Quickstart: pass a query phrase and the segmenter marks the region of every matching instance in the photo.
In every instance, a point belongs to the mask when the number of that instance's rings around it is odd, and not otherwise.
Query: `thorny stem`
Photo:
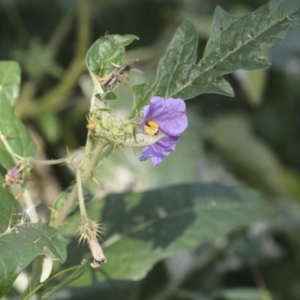
[[[82,187],[81,172],[79,168],[77,168],[76,171],[76,178],[78,197],[79,204],[80,210],[81,215],[84,220],[87,220],[88,218],[87,213],[85,207],[83,192]]]
[[[86,153],[86,157],[91,157],[83,163],[82,168],[83,172],[81,176],[81,185],[83,186],[92,176],[94,170],[97,165],[102,163],[105,159],[113,150],[113,145],[109,144],[101,144],[99,143],[96,147],[93,153]],[[56,229],[60,227],[63,223],[72,208],[77,196],[78,189],[77,186],[78,183],[76,183],[69,195],[65,203],[54,222],[51,225]]]
[[[81,266],[75,265],[77,266],[71,267],[62,271],[58,273],[54,274],[44,282],[40,284],[34,289],[29,292],[31,293],[26,294],[22,300],[30,300],[31,295],[32,296],[39,290],[47,283],[51,282],[52,281],[58,277],[61,277],[63,274],[68,273],[74,271],[74,272]],[[86,262],[81,263],[84,264],[86,264]]]
[[[33,165],[54,165],[58,164],[69,163],[70,161],[70,159],[66,158],[57,159],[47,160],[41,160],[35,159],[31,157],[28,160],[29,163]]]

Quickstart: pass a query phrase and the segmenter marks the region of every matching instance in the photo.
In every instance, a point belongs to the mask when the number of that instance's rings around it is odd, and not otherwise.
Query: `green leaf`
[[[58,231],[51,227],[48,227],[41,224],[25,224],[18,226],[16,226],[11,230],[4,233],[0,236],[0,242],[1,246],[0,251],[0,296],[2,297],[9,289],[16,278],[21,272],[35,257],[45,254],[44,247],[47,246],[54,256],[63,261],[66,259],[66,252],[65,241]]]
[[[108,96],[108,100],[117,100],[117,94],[113,93],[110,86],[105,86],[101,87],[99,80],[99,78],[102,78],[107,75],[113,73],[117,70],[116,66],[120,65],[120,66],[124,63],[125,51],[125,47],[134,41],[137,37],[133,35],[107,35],[99,39],[94,43],[88,51],[86,57],[86,63],[88,68],[94,85],[93,94],[91,100],[91,110],[98,108],[106,108],[102,100],[101,100],[103,96]]]
[[[217,184],[185,184],[142,193],[111,194],[102,200],[95,200],[88,207],[88,214],[91,219],[103,222],[105,230],[105,240],[102,244],[108,263],[101,267],[110,278],[119,279],[128,279],[137,280],[143,278],[156,262],[178,252],[194,249],[207,240],[253,222],[269,219],[273,212],[271,206],[256,192],[243,188],[228,187]],[[73,236],[80,218],[74,215],[68,219],[68,224],[62,229],[67,236]],[[98,280],[105,280],[100,272],[92,272],[84,275],[76,284],[83,285],[90,284],[94,275]],[[73,256],[79,250],[72,248]]]
[[[40,130],[47,141],[53,144],[59,140],[61,133],[61,129],[58,115],[55,112],[43,110],[38,114],[36,118],[36,123],[37,121]]]
[[[125,47],[134,41],[137,37],[133,35],[123,35],[125,36],[117,35],[107,35],[99,39],[94,43],[88,51],[86,57],[86,61],[87,65],[92,72],[97,75],[101,77],[115,70],[115,68],[111,63],[118,64],[123,64],[123,60],[125,55]]]
[[[13,226],[19,223],[21,219],[21,216],[22,208],[19,203],[14,197],[11,193],[8,188],[4,187],[4,180],[2,175],[0,173],[0,200],[1,198],[0,205],[0,233],[5,232],[8,228]]]
[[[19,92],[20,78],[20,70],[19,65],[15,62],[7,61],[5,62],[0,62],[0,138],[1,136],[0,143],[1,153],[0,157],[2,165],[6,166],[5,158],[7,160],[7,155],[11,156],[14,161],[16,159],[13,154],[16,154],[23,157],[30,156],[35,156],[36,148],[27,130],[20,120],[15,117],[14,113],[14,109]],[[4,154],[5,150],[8,154]]]
[[[54,256],[63,261],[66,259],[66,248],[65,241],[59,232],[53,228],[45,226],[41,224],[30,224],[22,222],[21,218],[22,208],[7,188],[3,186],[4,181],[2,176],[0,176],[0,246],[0,297],[2,297],[9,289],[16,278],[27,265],[36,257],[40,255],[45,255],[44,246],[47,246]]]
[[[0,165],[3,165],[5,169],[9,170],[15,166],[15,163],[12,157],[7,151],[1,143],[0,144]]]
[[[243,17],[236,17],[228,14],[220,7],[216,7],[211,33],[204,52],[203,58],[196,64],[197,35],[194,27],[191,22],[185,21],[175,33],[164,55],[159,62],[155,80],[149,83],[145,83],[134,88],[136,107],[137,112],[149,102],[150,96],[154,94],[166,98],[171,97],[176,98],[189,99],[204,93],[217,93],[229,96],[235,95],[231,87],[222,76],[239,69],[251,70],[258,69],[263,69],[271,65],[266,57],[260,57],[262,44],[265,43],[269,46],[280,43],[289,27],[298,27],[300,0],[273,0],[268,4]]]

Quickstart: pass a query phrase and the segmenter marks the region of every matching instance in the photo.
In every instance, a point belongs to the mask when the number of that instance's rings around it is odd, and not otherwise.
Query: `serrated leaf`
[[[16,62],[8,61],[0,62],[0,131],[1,137],[0,144],[2,155],[0,156],[1,162],[5,167],[6,163],[5,160],[7,155],[3,154],[3,148],[11,157],[13,153],[23,157],[30,156],[35,156],[36,148],[27,130],[20,120],[14,115],[14,109],[19,92],[20,78],[20,70],[19,66]]]
[[[156,262],[178,252],[194,249],[207,240],[232,230],[259,220],[267,220],[273,213],[272,208],[257,192],[243,188],[228,187],[217,184],[188,184],[179,186],[175,186],[143,193],[129,193],[108,195],[106,199],[94,201],[88,208],[88,214],[91,219],[96,220],[101,216],[101,221],[105,229],[105,240],[102,244],[108,262],[102,268],[110,278],[138,280],[145,276]],[[68,219],[68,224],[63,229],[66,235],[74,235],[76,225],[79,221],[78,216],[74,216]],[[87,273],[76,283],[82,285],[91,283],[91,274]],[[97,280],[105,280],[100,273],[96,272],[93,276],[97,276]],[[73,255],[76,250],[72,248]]]
[[[4,181],[2,176],[0,174],[0,247],[0,297],[2,297],[9,289],[16,278],[27,265],[36,257],[40,255],[45,255],[44,246],[47,246],[53,254],[55,256],[63,262],[66,258],[66,248],[65,241],[58,231],[51,227],[48,227],[41,224],[21,224],[21,215],[22,209],[20,205],[7,188],[3,186]]]
[[[267,58],[259,56],[263,42],[271,46],[281,41],[289,27],[297,27],[300,15],[299,9],[300,5],[300,0],[273,0],[268,4],[243,17],[236,17],[228,14],[221,8],[217,6],[214,16],[212,30],[204,52],[203,58],[196,64],[197,35],[193,25],[189,21],[185,21],[175,33],[164,55],[159,62],[155,80],[135,87],[134,89],[136,108],[137,112],[150,101],[150,96],[155,95],[167,98],[171,97],[176,98],[189,99],[204,93],[219,93],[228,96],[234,95],[231,87],[222,76],[239,69],[251,70],[267,68],[270,64]]]

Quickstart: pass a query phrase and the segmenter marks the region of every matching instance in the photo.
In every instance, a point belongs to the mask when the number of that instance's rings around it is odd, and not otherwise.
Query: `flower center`
[[[153,136],[153,135],[157,134],[159,127],[157,123],[153,121],[148,121],[146,122],[145,123],[145,127],[144,127],[146,134]]]

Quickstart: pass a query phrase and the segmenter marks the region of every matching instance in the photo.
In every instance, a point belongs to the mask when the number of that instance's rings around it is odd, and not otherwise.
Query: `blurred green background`
[[[152,78],[158,61],[176,29],[184,19],[192,20],[199,33],[199,58],[201,58],[210,30],[214,10],[218,4],[233,15],[242,16],[268,2],[260,0],[143,0],[113,0],[109,1],[83,0],[0,0],[0,60],[18,60],[22,70],[22,87],[16,113],[27,125],[39,147],[40,157],[58,158],[66,154],[66,145],[70,152],[85,144],[86,134],[86,116],[88,111],[91,86],[84,59],[87,50],[96,39],[107,34],[135,34],[141,39],[128,47],[127,59],[140,58],[135,67],[143,71],[144,75],[132,72],[130,82],[119,90],[119,102],[116,107],[121,116],[128,115],[132,106],[130,91],[133,85]],[[280,199],[282,204],[300,206],[300,32],[290,29],[283,43],[270,49],[266,47],[262,51],[273,63],[269,69],[249,72],[239,71],[227,76],[236,93],[234,99],[218,95],[203,95],[188,101],[189,128],[182,138],[177,151],[167,158],[165,163],[154,169],[147,163],[138,163],[139,154],[132,151],[115,152],[96,176],[101,183],[98,193],[119,192],[129,190],[143,190],[187,182],[218,182],[231,185],[247,185],[260,190],[272,199]],[[93,299],[129,299],[218,299],[239,300],[300,299],[300,253],[299,226],[296,213],[295,220],[278,228],[259,229],[234,233],[224,240],[220,239],[201,247],[196,252],[179,255],[157,264],[144,280],[137,282],[106,282],[83,289],[69,289],[69,299],[79,299],[89,293]],[[43,197],[49,205],[61,190],[67,187],[73,178],[68,168],[56,167],[46,172],[50,181],[44,181]]]

